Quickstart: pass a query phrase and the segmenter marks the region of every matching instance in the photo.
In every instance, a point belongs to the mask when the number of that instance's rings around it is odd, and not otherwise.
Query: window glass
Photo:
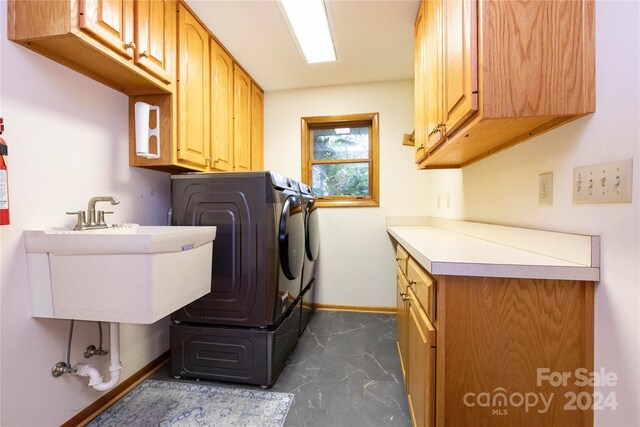
[[[378,206],[378,113],[337,116],[302,117],[302,181],[311,186],[317,199],[318,207]]]
[[[346,195],[355,196],[367,196],[369,193],[369,167],[368,163],[339,163],[337,164],[315,164],[312,168],[312,187],[315,195],[320,196],[342,196]]]
[[[352,159],[367,159],[369,156],[369,127],[357,127],[359,128],[316,129],[312,130],[313,144],[313,160],[319,160]]]

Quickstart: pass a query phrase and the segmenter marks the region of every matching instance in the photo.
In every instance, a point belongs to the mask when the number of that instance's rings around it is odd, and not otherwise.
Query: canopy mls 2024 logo
[[[468,392],[463,397],[464,406],[486,408],[491,411],[492,415],[505,416],[516,408],[524,408],[525,414],[535,410],[539,413],[546,413],[558,398],[566,411],[584,410],[615,410],[618,404],[615,391],[575,391],[580,388],[612,388],[617,385],[618,377],[616,373],[607,371],[603,368],[594,372],[584,368],[580,368],[573,371],[552,371],[548,368],[537,368],[536,387],[557,388],[559,392],[548,392],[532,391],[522,392],[518,391],[510,392],[502,387],[497,387],[493,391],[476,393]],[[563,393],[563,388],[572,388]]]

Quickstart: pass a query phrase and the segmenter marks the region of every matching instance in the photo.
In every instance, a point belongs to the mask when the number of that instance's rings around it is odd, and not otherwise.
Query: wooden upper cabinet
[[[82,30],[88,33],[109,47],[114,51],[128,58],[133,58],[135,46],[134,41],[134,30],[133,26],[134,12],[134,4],[133,0],[80,0],[78,5],[79,9],[79,25]]]
[[[414,141],[416,162],[418,162],[427,155],[426,144],[426,92],[425,88],[426,78],[423,78],[425,65],[424,45],[426,41],[425,34],[425,23],[424,10],[426,6],[426,2],[421,2],[416,19],[414,29],[414,73],[415,77],[414,84]]]
[[[251,170],[264,170],[264,98],[262,90],[254,83],[252,83],[251,88]]]
[[[565,123],[595,111],[595,83],[594,2],[590,0],[562,1],[545,0],[535,1],[424,0],[416,17],[415,85],[416,149],[425,141],[426,154],[418,153],[416,160],[421,168],[447,168],[464,166]],[[419,32],[422,20],[426,29]],[[427,133],[423,139],[419,138],[420,132]]]
[[[172,63],[174,59],[173,51],[174,51],[176,16],[176,4],[174,0],[155,0],[151,1],[136,1],[134,10],[135,46],[135,63],[168,84],[172,79]]]
[[[251,88],[252,82],[248,75],[234,62],[234,171],[247,171],[251,170]]]
[[[79,24],[81,29],[90,34],[117,53],[131,59],[139,66],[164,82],[169,84],[172,80],[171,75],[175,38],[176,4],[175,0],[80,0],[79,5],[80,15]]]
[[[176,37],[175,0],[67,0],[35,1],[9,0],[8,5],[8,38],[110,87],[131,96],[175,93],[173,86]],[[148,56],[139,57],[142,52],[147,52]]]
[[[595,111],[595,2],[590,0],[572,1],[549,1],[530,2],[522,1],[493,2],[481,2],[484,37],[484,46],[481,56],[485,78],[484,90],[485,94],[484,116],[493,118],[519,116],[570,115]]]
[[[425,6],[425,33],[422,74],[424,78],[424,88],[426,99],[425,103],[426,109],[424,120],[425,121],[426,147],[421,153],[420,161],[431,148],[441,142],[444,136],[444,123],[442,102],[443,96],[443,47],[441,43],[442,25],[442,14],[443,4],[449,1],[428,1]]]
[[[192,14],[180,4],[179,6],[178,43],[178,145],[177,158],[180,163],[185,163],[205,168],[210,160],[210,112],[209,37],[208,32]]]
[[[444,125],[444,130],[447,134],[455,129],[478,110],[477,38],[477,7],[476,0],[444,0],[442,4],[442,60],[444,87],[443,108],[444,114],[442,118]]]
[[[210,39],[211,67],[211,142],[212,158],[211,169],[223,171],[233,171],[233,149],[234,145],[233,138],[233,85],[234,81],[233,72],[233,61],[229,54],[222,48],[216,40]]]

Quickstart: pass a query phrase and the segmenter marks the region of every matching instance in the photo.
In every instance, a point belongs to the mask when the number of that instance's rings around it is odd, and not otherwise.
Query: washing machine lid
[[[279,243],[280,265],[286,277],[290,280],[298,279],[301,275],[304,262],[305,242],[305,228],[301,202],[300,197],[294,195],[290,195],[283,204],[283,210],[280,218],[279,231]]]

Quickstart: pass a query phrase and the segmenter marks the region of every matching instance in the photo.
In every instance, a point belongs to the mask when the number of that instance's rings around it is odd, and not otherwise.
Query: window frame
[[[312,187],[312,165],[317,164],[362,163],[369,163],[369,196],[326,196],[316,197],[316,204],[320,207],[379,207],[379,113],[374,113],[353,114],[345,115],[301,117],[301,148],[302,182]],[[369,126],[369,158],[366,162],[361,159],[348,159],[332,161],[313,161],[313,139],[311,133],[314,129],[320,129],[346,127],[362,127]]]

